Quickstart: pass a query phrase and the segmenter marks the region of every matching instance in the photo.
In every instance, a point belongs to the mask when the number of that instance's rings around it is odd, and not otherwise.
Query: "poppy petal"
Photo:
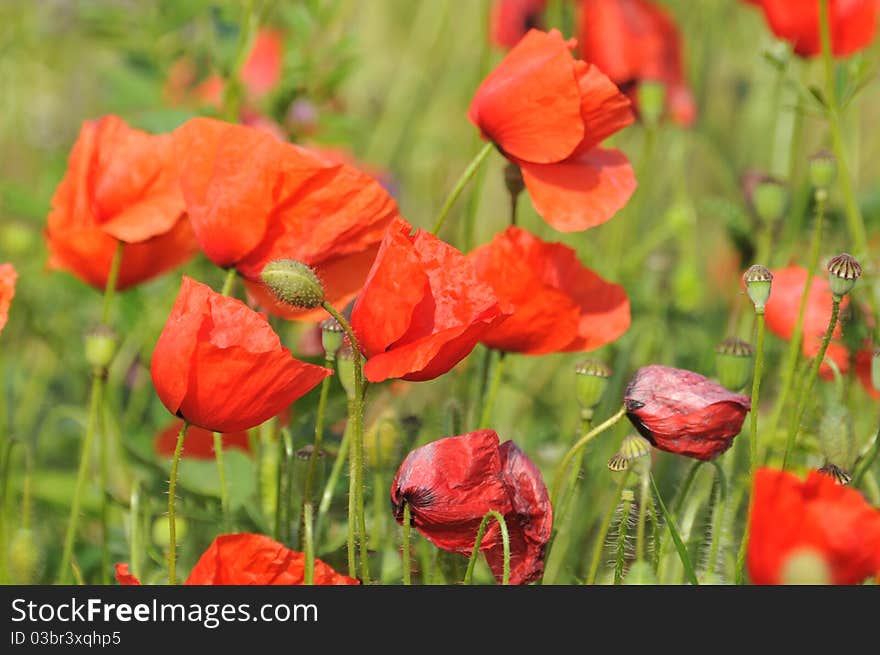
[[[2,331],[7,322],[9,309],[15,294],[15,286],[18,275],[13,265],[9,263],[0,264],[0,331]]]
[[[589,151],[606,138],[634,122],[635,118],[630,100],[597,66],[580,61],[576,61],[575,68],[581,96],[581,115],[585,128],[585,135],[577,150],[575,155]]]
[[[131,586],[142,585],[141,581],[135,576],[129,572],[129,564],[117,563],[115,566],[115,577],[120,585]]]

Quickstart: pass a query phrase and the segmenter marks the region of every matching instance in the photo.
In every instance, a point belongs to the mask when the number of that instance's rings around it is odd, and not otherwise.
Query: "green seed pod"
[[[352,348],[346,341],[339,349],[336,354],[336,358],[337,376],[349,399],[354,398],[355,392],[355,374]]]
[[[788,193],[785,185],[777,179],[766,177],[755,186],[752,195],[752,202],[757,216],[766,223],[771,224],[779,220],[785,213],[788,203]]]
[[[18,528],[8,543],[8,568],[15,584],[26,585],[35,583],[40,563],[40,551],[39,546],[34,537],[33,530]]]
[[[637,91],[637,102],[640,116],[645,124],[650,127],[656,126],[660,121],[663,115],[666,97],[666,87],[662,82],[646,80],[639,84]]]
[[[624,438],[618,451],[608,462],[608,467],[613,471],[620,471],[632,468],[636,473],[650,471],[650,461],[651,445],[649,441],[640,435],[636,434],[631,434]]]
[[[848,409],[844,404],[835,403],[825,411],[820,422],[818,433],[821,451],[827,462],[836,466],[845,471],[851,470],[855,457],[855,442],[852,418]]]
[[[326,354],[329,358],[333,358],[343,342],[344,338],[344,331],[342,327],[335,318],[330,317],[321,323],[322,345]]]
[[[324,289],[316,274],[308,265],[295,260],[286,259],[269,262],[260,273],[263,281],[279,301],[292,306],[305,309],[312,309],[321,306],[324,301]]]
[[[115,355],[118,342],[118,338],[110,328],[102,325],[90,332],[85,337],[85,354],[87,362],[95,369],[101,371],[105,370],[111,363]]]
[[[608,385],[608,381],[612,372],[610,368],[600,361],[588,359],[580,362],[575,367],[576,378],[575,383],[575,391],[578,402],[582,409],[591,410],[599,403]]]
[[[726,388],[732,391],[737,391],[745,387],[750,377],[753,367],[754,349],[750,344],[735,337],[729,337],[715,348],[716,358],[716,369],[720,383]]]
[[[169,522],[168,518],[164,516],[158,518],[153,522],[152,529],[152,535],[153,541],[159,548],[166,549],[170,545]],[[176,541],[180,544],[184,540],[188,531],[187,521],[181,517],[177,516],[175,520]]]
[[[822,189],[826,190],[831,187],[837,176],[837,161],[833,154],[827,150],[821,150],[813,155],[809,161],[809,172],[811,183],[816,189]]]
[[[773,276],[769,269],[760,264],[756,264],[749,267],[744,274],[743,278],[746,285],[747,292],[754,305],[757,314],[764,314],[766,304],[770,296]]]
[[[624,579],[623,585],[657,585],[657,580],[656,575],[653,569],[649,563],[645,561],[636,561],[630,567]]]
[[[504,169],[504,179],[505,185],[510,195],[515,198],[523,191],[525,186],[521,170],[519,166],[513,163],[508,163]]]
[[[849,293],[862,273],[862,269],[856,259],[847,253],[843,253],[831,259],[828,264],[829,281],[832,293],[836,300],[840,301],[843,296]]]
[[[387,469],[399,463],[403,436],[401,427],[395,412],[391,410],[385,410],[367,429],[364,434],[364,450],[369,467]]]
[[[831,573],[827,563],[819,554],[811,550],[795,550],[783,563],[781,574],[781,583],[785,585],[829,585],[832,581]]]

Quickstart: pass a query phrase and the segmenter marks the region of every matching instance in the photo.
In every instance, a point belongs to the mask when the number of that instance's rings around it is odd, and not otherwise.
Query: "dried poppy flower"
[[[184,440],[183,451],[186,456],[197,459],[215,459],[213,432],[194,425],[188,428]],[[171,457],[175,452],[178,434],[182,426],[182,421],[174,421],[156,435],[154,442],[154,449],[157,454],[163,457]],[[246,453],[251,453],[249,438],[246,430],[221,434],[223,450],[238,449]]]
[[[540,18],[546,7],[547,0],[495,0],[492,5],[489,22],[490,30],[490,39],[494,45],[504,48],[513,48],[519,41],[530,29],[540,27]]]
[[[469,255],[481,279],[490,284],[500,299],[513,306],[513,313],[504,322],[488,331],[481,341],[489,347],[504,351],[534,354],[556,352],[593,350],[616,339],[626,331],[630,322],[630,306],[625,290],[621,286],[609,283],[581,264],[573,249],[559,243],[547,243],[521,228],[510,226],[486,245],[479,247]]]
[[[807,552],[819,557],[825,563],[831,584],[859,584],[869,577],[880,575],[880,511],[871,507],[857,491],[840,485],[831,477],[812,470],[804,482],[791,473],[764,468],[756,471],[749,528],[748,567],[752,582],[756,584],[779,584],[785,581],[787,564],[796,555]]]
[[[703,460],[711,460],[728,449],[741,429],[746,414],[750,409],[750,400],[748,396],[731,392],[715,382],[699,374],[686,370],[657,365],[638,368],[625,391],[624,401],[628,417],[638,431],[658,449]]]
[[[479,279],[472,263],[457,250],[429,233],[419,230],[412,234],[412,226],[398,217],[388,229],[363,289],[352,310],[351,322],[366,357],[365,374],[370,381],[377,382],[392,378],[420,381],[433,379],[448,371],[466,356],[485,335],[509,314],[509,309],[503,308],[491,287]]]
[[[510,161],[520,166],[524,182],[536,211],[552,226],[561,231],[579,231],[604,223],[626,204],[636,185],[633,170],[623,152],[596,147],[602,140],[634,121],[630,102],[596,66],[574,59],[570,51],[576,42],[564,40],[557,30],[546,32],[531,30],[483,81],[472,100],[468,116],[485,138],[493,142]]]
[[[763,11],[769,27],[776,36],[791,43],[796,53],[803,57],[810,57],[821,53],[821,42],[819,12],[819,2],[815,0],[745,0],[760,7]],[[829,0],[829,10],[832,53],[837,56],[848,56],[868,46],[874,38],[879,6],[876,0]]]
[[[220,267],[235,267],[247,279],[249,292],[267,311],[284,317],[316,319],[326,317],[324,310],[300,310],[279,304],[258,279],[265,264],[276,259],[296,259],[313,268],[321,278],[328,302],[341,308],[357,294],[365,280],[387,225],[397,216],[396,204],[377,182],[349,165],[328,161],[300,147],[282,142],[259,130],[205,118],[195,118],[174,132],[174,145],[181,163],[181,184],[195,235],[205,254]],[[240,166],[245,159],[249,166]]]
[[[429,540],[441,549],[466,555],[471,554],[481,520],[491,510],[498,511],[505,519],[510,537],[511,557],[510,584],[525,584],[539,577],[543,570],[543,554],[551,532],[552,512],[546,487],[537,468],[511,441],[499,446],[497,434],[490,430],[480,430],[468,434],[437,440],[414,450],[403,461],[391,485],[391,500],[396,520],[402,523],[404,502],[410,506],[413,525]],[[503,565],[503,544],[498,523],[490,520],[480,545],[496,578],[501,580]]]
[[[772,270],[773,282],[769,300],[766,305],[765,317],[768,330],[782,339],[791,340],[798,315],[801,300],[807,281],[807,270],[799,266],[790,266],[783,269]],[[830,322],[832,310],[832,294],[827,277],[814,275],[807,301],[803,325],[802,351],[805,357],[811,358],[817,355],[821,347],[821,343]],[[840,371],[845,374],[849,368],[849,354],[847,348],[837,340],[842,334],[842,327],[838,323],[832,335],[832,340],[826,352],[826,357],[834,361]],[[820,367],[820,375],[826,379],[833,379],[833,372],[828,364],[823,362]],[[849,300],[846,296],[841,303],[841,310],[848,305]]]
[[[332,372],[328,369],[297,361],[283,345],[265,318],[236,299],[217,294],[205,285],[184,276],[180,291],[153,353],[151,368],[153,383],[162,402],[171,413],[207,430],[225,433],[249,429],[280,413]]]
[[[695,102],[684,77],[680,37],[676,25],[665,10],[646,0],[579,0],[579,51],[583,59],[595,65],[624,91],[635,104],[637,87],[643,81],[661,82],[665,87],[666,107],[673,120],[682,125],[691,125],[696,117]]]
[[[201,556],[184,584],[189,585],[300,585],[304,583],[305,567],[305,553],[293,551],[266,536],[249,533],[239,533],[218,536]],[[319,585],[357,585],[360,581],[335,572],[329,565],[315,558],[314,584]],[[116,579],[122,585],[141,585],[140,579],[129,573],[127,564],[116,564]]]
[[[180,190],[168,135],[152,135],[131,128],[118,117],[111,115],[84,124],[70,154],[66,173],[53,195],[46,231],[50,267],[69,271],[98,290],[105,287],[118,242],[125,242],[125,246],[116,288],[121,290],[150,279],[186,261],[198,248],[184,214],[184,203]]]
[[[17,279],[17,273],[13,265],[9,263],[0,264],[0,332],[5,326],[8,319],[8,314],[11,302],[15,294],[15,286]]]

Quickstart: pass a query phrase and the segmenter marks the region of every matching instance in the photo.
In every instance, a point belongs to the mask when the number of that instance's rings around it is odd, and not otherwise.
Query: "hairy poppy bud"
[[[843,253],[831,259],[828,264],[829,282],[833,296],[837,301],[841,300],[843,296],[850,292],[856,281],[862,275],[862,269],[856,259],[847,253]]]
[[[781,181],[765,176],[755,187],[752,193],[752,202],[756,213],[760,219],[766,223],[773,223],[782,217],[785,212],[788,202],[788,193],[785,185]]]
[[[608,467],[613,471],[621,471],[626,470],[632,466],[636,461],[640,463],[645,462],[650,469],[650,461],[649,457],[651,449],[651,443],[646,439],[639,435],[629,435],[624,438],[618,451],[608,462]]]
[[[608,385],[608,381],[612,372],[608,366],[600,361],[587,359],[575,365],[576,378],[575,383],[575,391],[578,402],[583,410],[592,410],[600,401]]]
[[[764,314],[766,304],[770,297],[773,274],[764,265],[756,264],[749,267],[744,274],[743,279],[745,283],[747,292],[755,307],[756,314]]]
[[[827,190],[833,183],[836,178],[837,172],[837,161],[833,154],[827,150],[821,150],[813,155],[810,159],[809,164],[809,172],[811,183],[816,189],[823,189]]]
[[[271,261],[262,269],[261,278],[279,301],[298,308],[307,309],[313,309],[319,307],[324,301],[324,289],[315,272],[307,265],[299,261],[287,259]]]
[[[712,380],[691,371],[656,365],[639,368],[625,390],[624,401],[628,417],[639,432],[659,449],[703,460],[712,460],[730,447],[733,439],[740,431],[746,414],[750,408],[750,400],[746,395],[732,393]]]
[[[355,374],[353,356],[353,351],[349,343],[346,340],[336,353],[336,363],[338,378],[349,399],[354,398],[355,392]]]
[[[644,80],[639,85],[637,91],[637,103],[639,110],[639,114],[646,125],[652,127],[657,125],[662,117],[664,109],[666,96],[666,87],[662,82],[656,81]]]
[[[94,368],[98,370],[103,370],[107,368],[113,359],[117,347],[118,339],[115,333],[108,327],[101,325],[86,335],[85,340],[85,354],[87,362]]]
[[[732,391],[740,390],[747,384],[752,370],[752,362],[754,355],[754,349],[750,344],[735,337],[729,337],[716,347],[716,368],[719,380],[723,386]]]
[[[504,179],[505,185],[510,195],[515,199],[523,191],[525,186],[521,170],[519,166],[511,162],[506,165],[504,169]]]
[[[342,345],[344,337],[344,331],[342,327],[335,318],[330,317],[321,323],[321,335],[323,348],[327,356],[332,358]]]

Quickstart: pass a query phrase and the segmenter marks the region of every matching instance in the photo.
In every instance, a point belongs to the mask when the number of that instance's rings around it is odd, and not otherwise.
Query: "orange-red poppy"
[[[818,0],[744,0],[749,3],[760,6],[771,30],[777,37],[791,43],[798,56],[809,57],[821,54],[821,42]],[[880,4],[875,0],[829,0],[829,10],[832,53],[837,56],[848,56],[868,46],[874,38]]]
[[[11,263],[0,264],[0,331],[2,331],[6,324],[8,319],[8,314],[11,302],[15,294],[15,285],[18,277],[17,272]]]
[[[184,441],[183,452],[188,458],[203,459],[215,459],[213,432],[194,425],[187,428]],[[172,457],[175,451],[178,435],[183,423],[181,420],[174,421],[156,435],[154,442],[154,449],[157,454],[163,457]],[[237,449],[247,453],[251,452],[249,437],[246,430],[221,434],[222,446],[224,450]]]
[[[696,117],[696,107],[684,75],[681,40],[677,27],[666,10],[646,0],[579,0],[579,24],[578,43],[580,56],[597,66],[636,102],[638,84],[644,81],[662,82],[666,89],[666,108],[673,120],[682,125],[691,125]]]
[[[541,16],[546,7],[547,0],[495,0],[492,5],[489,22],[490,30],[490,39],[494,45],[504,48],[513,48],[525,34],[532,28],[540,28]]]
[[[290,550],[280,543],[266,536],[250,533],[238,533],[218,536],[201,556],[184,584],[189,585],[303,585],[305,577],[305,553]],[[338,573],[321,560],[315,558],[314,585],[358,585],[360,581]],[[116,564],[116,578],[120,585],[141,585],[140,580],[129,572],[128,564]]]
[[[225,433],[247,430],[278,414],[332,373],[329,369],[297,361],[283,345],[263,315],[256,313],[239,300],[218,294],[205,285],[184,276],[179,294],[153,353],[151,368],[153,383],[162,402],[171,413],[207,430]]]
[[[880,511],[874,508],[855,490],[838,484],[832,477],[812,470],[805,481],[788,472],[764,468],[757,471],[755,478],[749,527],[748,566],[751,582],[764,585],[785,583],[786,567],[793,557],[800,554],[811,554],[825,564],[830,584],[859,584],[867,578],[880,575]]]
[[[323,283],[327,300],[340,309],[359,292],[370,269],[386,227],[397,214],[397,204],[375,180],[350,165],[330,161],[303,148],[281,142],[260,130],[206,118],[195,118],[174,131],[175,150],[181,163],[181,184],[195,235],[205,254],[220,267],[236,267],[248,283],[248,291],[268,312],[288,318],[320,319],[327,316],[323,310],[302,310],[279,304],[258,278],[265,264],[276,259],[296,259],[314,268]]]
[[[580,231],[607,221],[628,201],[636,186],[633,169],[621,151],[598,148],[599,142],[634,121],[630,100],[595,66],[575,59],[570,52],[576,42],[564,40],[558,31],[531,30],[484,80],[472,100],[469,117],[487,139],[493,142],[508,159],[520,166],[527,191],[538,214],[559,231]]]
[[[182,263],[195,253],[197,246],[187,220],[169,135],[153,135],[131,128],[119,117],[108,115],[98,120],[85,122],[69,156],[67,170],[52,199],[46,232],[50,267],[69,271],[92,286],[101,289],[105,287],[118,241],[125,244],[116,288],[124,289],[154,277]]]
[[[624,287],[607,282],[580,263],[574,250],[562,244],[545,242],[521,228],[510,226],[489,243],[474,250],[469,256],[482,280],[489,283],[502,301],[512,306],[513,312],[504,322],[486,332],[482,340],[485,345],[502,351],[535,354],[555,352],[593,350],[618,338],[628,329],[630,322],[630,306]]]
[[[366,282],[354,305],[351,322],[366,358],[365,375],[370,381],[377,382],[392,378],[420,381],[433,379],[447,372],[467,355],[483,337],[509,313],[509,308],[503,308],[491,287],[480,279],[472,263],[460,252],[431,234],[420,230],[412,234],[412,225],[397,217],[388,229]]]

